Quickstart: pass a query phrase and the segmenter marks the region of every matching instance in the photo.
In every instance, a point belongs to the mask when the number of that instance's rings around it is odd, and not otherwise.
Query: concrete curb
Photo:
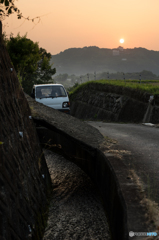
[[[37,132],[41,143],[46,144],[51,138],[51,144],[60,144],[64,152],[70,159],[73,162],[86,172],[91,179],[97,187],[102,198],[102,201],[107,214],[113,239],[117,240],[121,239],[125,240],[128,239],[127,214],[127,208],[123,196],[122,191],[113,167],[109,160],[115,161],[115,157],[108,159],[105,155],[101,150],[88,145],[81,141],[68,135],[64,132],[60,131],[52,126],[47,122],[34,118],[35,123],[45,126],[45,128],[37,128]]]

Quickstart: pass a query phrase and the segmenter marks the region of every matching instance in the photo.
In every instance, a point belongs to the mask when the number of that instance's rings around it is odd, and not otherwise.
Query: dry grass
[[[148,224],[149,222],[153,222],[154,224],[154,228],[156,229],[153,231],[158,233],[156,234],[159,235],[159,208],[158,204],[154,201],[151,200],[146,197],[145,191],[143,185],[144,187],[144,185],[138,176],[135,172],[134,170],[130,170],[130,174],[134,180],[137,185],[142,197],[142,200],[140,202],[141,205],[146,208],[147,212],[145,215],[145,216],[148,220]],[[155,238],[154,236],[152,237],[146,237],[145,240],[158,239],[157,235]]]
[[[39,117],[39,113],[35,110],[33,106],[30,106],[31,113],[32,117]]]

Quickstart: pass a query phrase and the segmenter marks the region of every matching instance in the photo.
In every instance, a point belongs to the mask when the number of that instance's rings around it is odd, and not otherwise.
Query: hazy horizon
[[[35,26],[33,22],[22,19],[18,20],[15,13],[12,15],[3,22],[3,29],[8,35],[12,32],[16,36],[18,32],[22,35],[27,33],[27,37],[35,42],[39,42],[39,46],[45,49],[53,55],[57,54],[69,48],[80,48],[92,46],[96,46],[100,48],[108,48],[112,49],[122,45],[125,48],[136,48],[141,47],[150,50],[159,51],[159,32],[157,31],[158,27],[159,13],[158,15],[159,4],[158,0],[149,1],[149,0],[132,1],[122,0],[116,0],[107,2],[104,0],[94,1],[96,0],[82,0],[78,1],[68,0],[67,1],[61,0],[45,0],[45,2],[41,0],[33,0],[35,1],[27,0],[14,1],[17,6],[21,11],[25,17],[29,17],[31,18],[39,16],[41,17],[41,21]],[[124,43],[119,42],[120,39],[125,39]]]
[[[76,47],[70,47],[61,51],[57,53],[51,55],[55,55],[60,54],[60,53],[70,49],[82,49],[86,47],[87,48],[91,48],[96,47],[100,49],[107,49],[111,50],[116,49],[119,47],[121,47],[120,44],[119,46],[112,48],[102,47],[94,46],[90,46]],[[124,48],[123,46],[123,50],[131,50],[141,48],[145,49],[149,51],[155,51],[155,52],[159,51],[159,50],[148,49],[143,47],[138,47],[128,48]]]

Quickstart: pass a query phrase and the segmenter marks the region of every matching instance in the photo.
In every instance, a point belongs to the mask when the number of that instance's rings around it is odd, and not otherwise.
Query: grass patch
[[[70,89],[69,93],[69,97],[70,96],[74,93],[80,89],[81,89],[86,86],[92,83],[94,83],[94,81],[91,81],[83,83],[79,85],[76,85],[76,84]],[[69,89],[68,88],[68,90],[69,90]]]
[[[39,115],[37,111],[35,110],[33,106],[29,106],[30,108],[32,117],[39,117]]]
[[[126,87],[139,90],[145,92],[155,95],[158,95],[159,93],[159,80],[142,80],[140,85],[140,83],[139,80],[104,80],[99,80],[95,81],[89,81],[79,85],[72,87],[69,93],[70,96],[76,92],[80,89],[80,90],[84,87],[89,86],[89,84],[93,84],[97,83],[100,84],[117,86]]]
[[[145,192],[144,185],[138,176],[132,168],[130,171],[130,174],[134,180],[138,187],[139,191],[142,195],[140,203],[142,206],[146,208],[147,212],[145,216],[148,220],[149,221],[154,223],[154,228],[156,229],[156,233],[159,229],[159,207],[157,202],[151,200],[148,195],[148,198],[147,199]]]

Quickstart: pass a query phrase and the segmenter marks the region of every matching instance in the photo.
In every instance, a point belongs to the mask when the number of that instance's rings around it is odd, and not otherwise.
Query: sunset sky
[[[3,22],[3,29],[8,35],[12,32],[15,37],[18,32],[23,36],[26,32],[28,38],[35,42],[39,42],[40,47],[44,48],[52,54],[56,54],[68,48],[76,48],[88,46],[97,46],[101,48],[115,48],[120,45],[126,48],[142,47],[151,50],[155,50],[159,51],[159,0],[114,0],[110,1],[102,0],[27,0],[19,0],[15,2],[16,6],[20,9],[24,16],[32,18],[37,16],[41,16],[41,21],[36,25],[30,21],[18,20],[17,21],[16,14],[12,15]],[[125,39],[124,43],[119,43],[120,39]]]

